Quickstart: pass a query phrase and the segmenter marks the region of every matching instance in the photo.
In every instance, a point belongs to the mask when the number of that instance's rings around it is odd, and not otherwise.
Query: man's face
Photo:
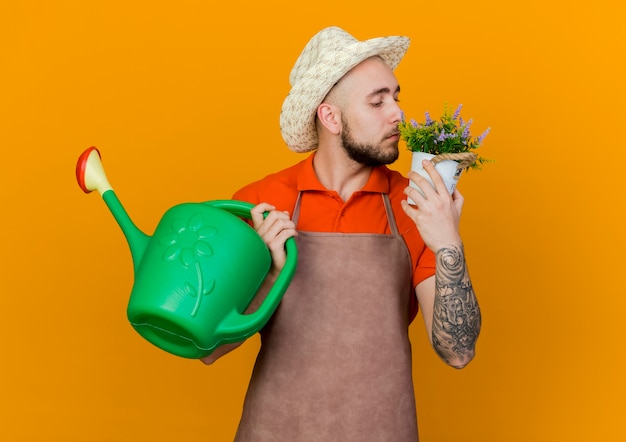
[[[390,164],[397,160],[399,153],[398,147],[399,135],[397,126],[401,118],[401,111],[397,103],[399,91],[398,83],[391,69],[380,58],[369,58],[353,69],[342,81],[346,80],[344,85],[346,97],[341,116],[342,127],[341,134],[342,146],[351,159],[366,166],[376,166],[384,164]]]
[[[353,136],[348,122],[343,115],[342,120],[343,130],[341,134],[342,147],[351,159],[363,165],[371,167],[376,167],[382,165],[390,164],[396,161],[399,155],[398,139],[387,148],[383,148],[382,145],[389,137],[385,137],[378,143],[359,142]]]

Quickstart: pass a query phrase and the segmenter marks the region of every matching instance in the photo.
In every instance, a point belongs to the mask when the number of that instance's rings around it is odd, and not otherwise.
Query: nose
[[[403,112],[398,104],[395,100],[393,104],[392,115],[392,122],[395,124],[400,123],[403,119]]]

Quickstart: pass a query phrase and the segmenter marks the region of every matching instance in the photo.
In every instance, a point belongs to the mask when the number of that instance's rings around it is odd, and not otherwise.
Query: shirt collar
[[[313,165],[315,152],[302,162],[302,166],[298,175],[297,186],[299,191],[328,191],[317,178]],[[372,172],[366,184],[360,191],[363,192],[384,193],[389,194],[389,180],[386,172],[387,166],[380,166],[372,169]]]

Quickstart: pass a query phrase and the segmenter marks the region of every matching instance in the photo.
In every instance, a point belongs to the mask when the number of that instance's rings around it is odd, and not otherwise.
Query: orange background
[[[239,186],[303,158],[285,148],[278,129],[278,112],[288,89],[288,72],[306,41],[323,26],[340,25],[360,39],[397,34],[412,36],[413,44],[397,71],[402,88],[401,103],[408,117],[421,119],[425,110],[438,117],[445,102],[464,105],[462,116],[475,119],[474,131],[492,127],[481,153],[498,161],[463,176],[458,187],[466,197],[462,226],[470,269],[483,311],[484,323],[476,360],[461,372],[444,366],[427,345],[421,321],[412,328],[419,419],[422,441],[626,441],[623,314],[626,303],[622,279],[625,257],[623,172],[625,104],[625,2],[617,0],[494,3],[490,0],[433,2],[409,1],[364,4],[361,0],[311,2],[228,2],[215,9],[209,1],[37,1],[3,2],[0,8],[0,123],[2,228],[1,317],[0,440],[14,441],[232,440],[258,343],[254,337],[242,349],[211,367],[167,354],[141,339],[125,320],[125,309],[133,279],[130,255],[122,235],[98,194],[83,195],[74,179],[77,155],[92,144],[99,147],[109,179],[137,225],[150,234],[164,211],[178,202],[228,198]],[[403,150],[395,168],[406,172],[410,155]]]

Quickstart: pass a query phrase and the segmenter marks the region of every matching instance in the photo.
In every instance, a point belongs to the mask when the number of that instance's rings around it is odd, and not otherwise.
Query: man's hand
[[[430,177],[435,187],[433,188],[428,181],[415,172],[409,172],[409,178],[421,189],[422,193],[408,185],[403,192],[414,201],[418,209],[414,208],[405,200],[401,202],[403,210],[415,223],[426,245],[435,253],[443,247],[461,244],[461,239],[459,229],[459,221],[464,200],[459,191],[455,189],[452,195],[450,195],[441,177],[431,161],[425,160],[422,165]]]
[[[290,238],[297,235],[296,227],[290,217],[288,212],[277,211],[275,207],[268,203],[260,203],[251,210],[251,214],[254,228],[269,248],[272,258],[272,272],[277,273],[284,267],[286,261],[285,242]],[[266,217],[265,212],[269,212]]]

